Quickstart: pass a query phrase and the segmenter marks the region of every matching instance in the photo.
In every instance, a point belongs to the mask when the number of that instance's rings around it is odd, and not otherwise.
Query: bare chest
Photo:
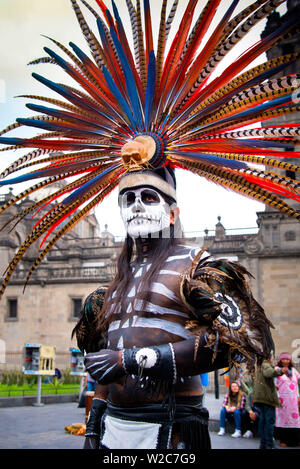
[[[146,262],[133,267],[133,275],[125,296],[121,302],[114,301],[114,293],[113,295],[109,313],[111,318],[108,334],[109,346],[115,349],[119,349],[136,346],[157,345],[168,342],[175,342],[187,338],[188,334],[185,324],[189,318],[189,314],[180,297],[180,285],[183,271],[185,267],[184,263],[166,262],[150,285],[145,284],[144,280],[150,264]]]

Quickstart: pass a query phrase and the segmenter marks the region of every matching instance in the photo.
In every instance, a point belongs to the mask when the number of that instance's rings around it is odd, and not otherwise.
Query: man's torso
[[[189,331],[185,328],[185,324],[190,318],[189,313],[180,296],[180,287],[182,276],[190,266],[199,249],[182,245],[178,245],[162,265],[157,276],[151,284],[146,286],[143,283],[143,279],[152,262],[146,257],[139,262],[135,261],[132,267],[133,278],[128,288],[127,296],[122,305],[114,300],[116,294],[112,293],[112,301],[106,314],[110,315],[110,323],[108,331],[108,347],[115,350],[126,348],[151,346],[177,342],[186,339],[190,336]],[[110,384],[109,395],[110,400],[117,404],[124,404],[149,402],[149,398],[143,390],[136,387],[136,378],[127,377],[126,382]],[[201,381],[199,375],[194,377],[178,378],[175,391],[177,395],[198,395],[202,393]]]

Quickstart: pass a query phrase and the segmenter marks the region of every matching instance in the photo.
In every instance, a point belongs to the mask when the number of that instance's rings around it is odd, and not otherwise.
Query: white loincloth
[[[101,442],[107,449],[157,449],[159,433],[162,425],[158,423],[139,422],[119,419],[108,415],[105,416],[104,424],[105,428]],[[171,435],[171,428],[170,433]]]

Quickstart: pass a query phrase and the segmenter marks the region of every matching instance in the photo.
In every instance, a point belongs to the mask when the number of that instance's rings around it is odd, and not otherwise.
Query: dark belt
[[[106,414],[120,419],[144,422],[159,423],[167,423],[171,421],[166,407],[161,403],[154,403],[137,406],[123,407],[125,406],[118,406],[108,401],[107,406]],[[173,423],[187,422],[196,418],[202,424],[208,425],[209,414],[207,409],[201,406],[202,396],[192,396],[190,397],[176,398],[176,404]]]

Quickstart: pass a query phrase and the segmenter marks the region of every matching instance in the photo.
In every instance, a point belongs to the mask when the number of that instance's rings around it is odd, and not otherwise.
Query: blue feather
[[[116,49],[121,62],[125,78],[126,88],[131,105],[133,109],[135,119],[139,130],[144,130],[141,113],[140,106],[139,98],[135,83],[135,80],[131,69],[121,44],[113,28],[112,27],[110,31]]]
[[[245,139],[239,139],[238,142],[239,143],[246,146],[251,147],[259,148],[272,147],[278,148],[289,149],[287,148],[294,149],[295,145],[291,143],[274,141],[266,139],[258,139],[254,138],[253,140]]]
[[[74,166],[71,162],[71,164],[67,165],[63,168],[55,167],[51,168],[47,168],[21,175],[17,177],[6,180],[0,180],[0,186],[3,185],[16,184],[25,182],[33,179],[37,179],[47,177],[58,174],[60,174],[65,170],[69,170],[73,167],[74,169],[78,169],[78,164],[74,162]],[[99,175],[94,177],[90,182],[82,186],[76,191],[72,193],[69,197],[63,201],[64,203],[68,199],[71,201],[75,200],[77,196],[77,192],[79,194],[87,189],[92,185],[101,180],[101,178],[106,176],[109,172],[113,170],[120,165],[119,163],[113,166],[112,166],[105,170]]]
[[[0,186],[2,186],[12,184],[16,184],[28,181],[32,179],[38,178],[43,176],[41,173],[40,177],[38,172],[36,172],[33,176],[32,172],[31,174],[27,174],[21,175],[15,178],[11,178],[7,180],[1,180],[0,182]]]
[[[74,43],[70,42],[69,44],[72,48],[76,54],[83,63],[90,60],[82,50],[77,46]],[[110,103],[99,96],[99,98],[104,106],[108,107],[112,113],[118,117],[119,118],[121,117],[119,113],[114,109]]]
[[[103,26],[101,18],[97,18],[97,25],[99,32],[102,44],[104,45],[102,46],[107,46],[107,39],[105,33],[104,26]]]
[[[0,137],[0,144],[11,145],[22,145],[24,139],[20,138],[6,137]]]
[[[258,113],[270,110],[271,108],[276,107],[282,106],[291,102],[292,98],[292,93],[284,96],[267,101],[261,104],[241,112],[225,118],[217,120],[218,125],[226,123],[234,120],[235,121],[241,119],[245,117],[249,117],[250,118],[254,116]],[[211,123],[203,125],[193,128],[193,134],[199,130],[207,130],[210,128],[215,126],[217,122],[211,122]],[[185,122],[189,122],[189,118],[188,120]]]
[[[115,18],[116,22],[120,22],[122,24],[121,18],[120,18],[118,10],[116,5],[114,1],[115,0],[112,0],[112,5]]]
[[[40,82],[46,86],[64,97],[73,103],[80,108],[84,107],[85,108],[98,114],[106,118],[115,124],[115,121],[112,116],[99,110],[88,103],[84,102],[82,98],[77,96],[73,93],[66,89],[64,86],[54,82],[36,73],[32,73],[33,78]]]
[[[127,103],[122,94],[114,82],[110,74],[105,66],[102,66],[102,70],[104,74],[105,78],[105,79],[110,90],[113,94],[116,99],[119,103],[130,122],[132,127],[135,129],[137,128],[131,111]]]
[[[78,57],[83,63],[86,61],[90,60],[88,56],[75,44],[73,42],[69,42],[70,47],[74,50],[75,53]]]
[[[3,185],[16,184],[25,182],[30,180],[35,179],[41,178],[53,175],[55,172],[62,172],[62,170],[58,168],[53,168],[52,170],[50,169],[41,170],[24,174],[21,175],[14,178],[12,178],[5,180],[1,180],[0,182],[0,186]]]
[[[74,98],[73,94],[64,87],[64,86],[54,82],[34,72],[33,71],[32,75],[35,79],[54,91],[63,96],[67,99],[71,100],[75,99]]]
[[[28,103],[27,102],[26,107],[31,110],[42,113],[61,119],[65,118],[69,120],[74,122],[92,127],[104,129],[111,131],[111,128],[108,126],[101,125],[82,118],[76,117],[73,114],[52,108],[46,107],[47,106],[37,105],[32,103]]]
[[[270,100],[254,107],[241,112],[234,116],[234,118],[238,118],[248,116],[246,115],[256,114],[256,113],[265,111],[269,110],[274,107],[281,106],[287,104],[292,101],[293,96],[291,95],[293,94],[289,94],[284,96]]]
[[[148,71],[147,80],[147,84],[145,102],[145,126],[146,130],[150,130],[149,128],[151,119],[153,99],[154,99],[156,79],[156,60],[155,55],[153,49],[149,55]]]
[[[201,153],[187,152],[172,149],[171,154],[177,154],[181,156],[186,157],[193,161],[199,160],[206,163],[219,166],[226,167],[233,169],[248,169],[248,165],[243,162],[232,160],[205,153]]]
[[[78,200],[79,200],[81,196],[89,190],[91,186],[95,185],[100,183],[102,178],[106,177],[109,173],[115,170],[119,165],[113,165],[105,170],[100,174],[96,176],[92,179],[84,184],[76,190],[72,192],[69,196],[62,201],[62,204],[65,205],[72,204],[73,201]]]
[[[38,128],[45,130],[54,131],[60,131],[78,133],[83,135],[99,136],[99,135],[104,136],[108,136],[109,134],[107,132],[99,130],[89,130],[71,127],[63,126],[59,125],[59,123],[49,122],[41,120],[24,118],[19,118],[15,120],[21,124],[26,126]]]
[[[54,58],[58,65],[59,65],[64,69],[69,72],[72,72],[72,70],[68,63],[61,57],[49,48],[48,47],[44,47],[44,51],[51,57]]]

